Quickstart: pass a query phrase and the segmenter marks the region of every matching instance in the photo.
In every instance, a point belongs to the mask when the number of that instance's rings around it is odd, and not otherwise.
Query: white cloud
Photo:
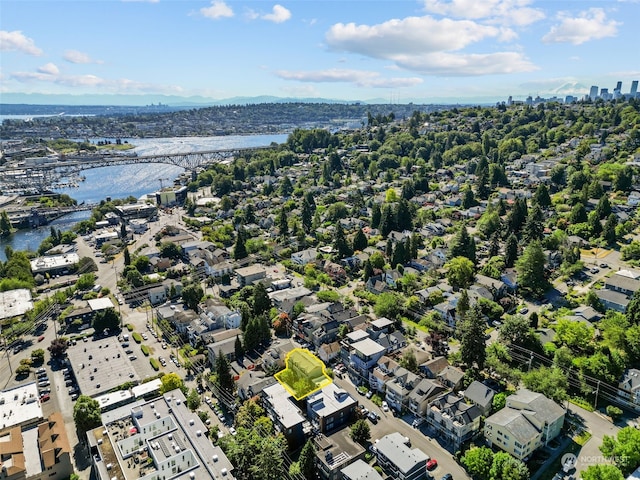
[[[474,76],[517,73],[533,71],[539,69],[527,59],[521,52],[500,52],[485,54],[471,54],[440,52],[421,55],[397,55],[393,59],[400,67],[427,75],[450,76]]]
[[[326,40],[329,47],[335,50],[357,53],[368,57],[393,61],[399,67],[429,75],[479,75],[500,74],[532,71],[537,69],[521,52],[464,53],[459,51],[468,46],[488,38],[506,39],[513,38],[509,29],[485,25],[468,20],[435,19],[429,16],[390,20],[381,24],[375,25],[336,24],[326,33]]]
[[[291,18],[291,12],[283,6],[275,4],[271,13],[263,15],[261,18],[264,20],[269,21],[276,23],[283,23]]]
[[[59,71],[58,67],[54,64],[50,62],[38,68],[38,72],[48,75],[58,75]]]
[[[68,87],[81,88],[99,88],[100,92],[119,93],[164,93],[169,94],[174,93],[178,94],[183,92],[182,86],[160,85],[136,81],[128,79],[105,79],[92,74],[80,75],[60,75],[57,67],[50,63],[40,68],[35,72],[14,72],[7,76],[12,79],[22,83],[32,83],[36,82],[60,85]]]
[[[424,0],[424,7],[427,12],[450,16],[457,18],[479,20],[483,19],[488,21],[505,25],[525,26],[545,18],[545,14],[542,10],[529,7],[533,0]]]
[[[99,64],[103,62],[94,60],[87,54],[76,50],[67,50],[64,54],[63,58],[67,61],[71,63],[78,64],[88,64],[95,63]]]
[[[230,7],[222,0],[214,0],[211,2],[211,6],[201,8],[200,13],[205,17],[213,19],[217,19],[225,17],[233,17],[234,13],[231,7]]]
[[[458,21],[447,19],[437,20],[429,16],[422,17],[408,17],[404,19],[393,19],[377,25],[357,25],[353,23],[345,24],[339,23],[332,26],[326,35],[326,41],[331,48],[338,50],[347,51],[377,58],[388,58],[397,54],[421,54],[442,51],[459,50],[471,44],[489,37],[498,37],[501,33],[500,29],[492,26],[485,26],[468,20]]]
[[[387,88],[397,88],[414,86],[423,82],[422,79],[415,77],[404,77],[382,78],[378,72],[346,69],[327,69],[329,70],[307,71],[281,71],[275,72],[278,77],[288,80],[294,80],[302,82],[325,83],[352,83],[360,87]]]
[[[10,31],[0,30],[0,51],[8,52],[11,51],[15,51],[35,56],[39,56],[43,53],[41,49],[37,47],[32,39],[27,37],[20,31]]]
[[[542,38],[543,42],[548,43],[571,43],[574,45],[579,45],[588,41],[609,37],[616,36],[618,26],[622,24],[613,20],[607,20],[605,11],[601,8],[592,8],[583,11],[576,17],[571,17],[567,12],[561,12],[558,14],[559,24],[552,27],[550,31]]]
[[[126,3],[133,2],[137,2],[154,3],[159,3],[159,0],[121,0],[121,1]]]

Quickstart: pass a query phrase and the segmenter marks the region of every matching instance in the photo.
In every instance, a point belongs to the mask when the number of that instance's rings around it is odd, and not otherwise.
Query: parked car
[[[46,373],[46,369],[43,367],[36,369],[36,374],[41,374]]]
[[[50,398],[50,394],[46,393],[47,394],[43,394],[40,396],[40,400],[41,402],[45,402],[49,400]]]
[[[368,399],[369,399],[373,396],[373,392],[374,391],[370,390],[366,393],[365,397]]]
[[[38,382],[38,387],[48,387],[50,384],[51,383],[47,380],[43,381]]]
[[[389,411],[389,407],[387,402],[386,401],[382,401],[382,407],[383,411],[387,412]]]
[[[229,427],[229,433],[232,435],[236,435],[237,432],[236,431],[234,427]]]
[[[367,419],[368,417],[370,421],[375,424],[378,422],[378,415],[374,412],[372,411],[368,413]]]
[[[529,311],[527,307],[522,307],[519,311],[520,314],[525,314],[529,312],[527,311]]]
[[[443,480],[453,480],[453,477],[451,473],[447,473],[440,479]]]
[[[438,467],[438,463],[436,459],[432,458],[427,462],[426,467],[429,471],[433,470]]]

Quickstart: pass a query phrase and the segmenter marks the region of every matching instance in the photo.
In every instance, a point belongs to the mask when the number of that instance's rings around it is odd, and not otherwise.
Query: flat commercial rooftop
[[[102,339],[79,343],[69,348],[67,354],[82,394],[95,397],[107,392],[127,382],[139,383],[140,379],[127,355],[116,337],[111,336]]]
[[[43,413],[39,399],[36,383],[32,383],[24,384],[14,388],[0,392],[0,430],[16,426],[20,426],[34,424],[38,421],[43,418]]]
[[[16,289],[3,292],[0,292],[0,320],[8,318],[11,318],[22,315],[33,308],[33,304],[30,289]]]

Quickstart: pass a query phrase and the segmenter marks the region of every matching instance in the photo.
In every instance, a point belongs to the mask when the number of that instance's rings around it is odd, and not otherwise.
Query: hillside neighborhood
[[[126,479],[196,478],[361,480],[366,479],[629,479],[640,466],[640,246],[638,206],[640,202],[640,102],[628,101],[521,104],[415,112],[409,118],[371,114],[362,128],[337,131],[296,129],[278,148],[245,153],[231,161],[211,165],[183,185],[165,187],[149,198],[104,200],[72,233],[54,230],[37,252],[9,251],[0,271],[0,320],[11,382],[0,395],[4,426],[0,431],[1,479],[79,478]],[[296,398],[275,375],[285,369],[304,396]],[[290,355],[301,348],[321,360],[325,367]],[[334,380],[316,389],[324,373]]]

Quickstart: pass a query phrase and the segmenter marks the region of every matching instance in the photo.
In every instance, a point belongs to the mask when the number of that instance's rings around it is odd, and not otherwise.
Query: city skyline
[[[626,94],[640,74],[633,52],[640,21],[638,0],[542,2],[530,0],[432,0],[391,2],[363,0],[339,2],[333,0],[276,2],[131,0],[45,2],[9,0],[4,2],[0,31],[0,99],[8,93],[151,95],[218,99],[259,96],[398,102],[501,101],[507,97],[589,95],[592,84],[613,92],[620,81]]]

